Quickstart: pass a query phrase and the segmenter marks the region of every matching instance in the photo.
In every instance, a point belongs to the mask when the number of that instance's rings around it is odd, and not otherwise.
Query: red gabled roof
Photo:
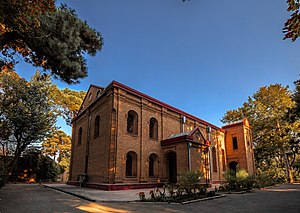
[[[207,125],[219,130],[220,130],[220,128],[212,124],[197,117],[187,113],[179,109],[165,103],[147,95],[143,93],[129,87],[123,84],[116,81],[112,81],[110,85],[107,87],[113,86],[117,87],[134,94],[147,100],[151,102],[164,107],[168,109],[178,113],[192,119],[197,121],[205,125]]]
[[[156,99],[141,92],[127,86],[121,83],[114,80],[105,88],[102,94],[103,94],[110,89],[112,88],[110,87],[116,87],[124,90],[133,94],[137,96],[145,99],[160,106],[164,107],[170,110],[178,113],[189,118],[197,121],[205,125],[210,126],[221,131],[225,131],[224,130],[208,122],[197,117],[187,113],[179,109],[165,103]],[[89,106],[79,113],[80,114],[87,109],[93,105],[93,103],[92,102]],[[77,119],[79,116],[79,115],[73,119],[73,121]],[[92,86],[96,86],[92,84],[89,88],[89,90]],[[96,98],[95,102],[97,100]],[[98,87],[101,88],[103,87]]]
[[[172,144],[177,143],[189,141],[193,141],[193,134],[198,130],[201,136],[205,142],[204,146],[209,144],[209,141],[205,139],[198,127],[197,127],[192,130],[193,131],[181,133],[176,135],[172,135],[167,139],[161,141],[161,145],[163,146]]]

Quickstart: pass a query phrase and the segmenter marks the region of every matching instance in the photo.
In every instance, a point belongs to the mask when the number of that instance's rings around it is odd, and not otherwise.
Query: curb
[[[234,191],[230,192],[226,192],[226,194],[242,194],[254,192],[254,189],[250,189],[252,190],[239,191],[235,192]]]
[[[193,200],[182,202],[170,202],[166,201],[160,202],[151,202],[135,201],[129,201],[129,203],[136,203],[134,204],[138,203],[147,204],[145,203],[154,204],[158,204],[165,203],[173,205],[181,205],[179,204],[183,205],[197,202],[201,202],[205,201],[210,200],[221,198],[226,196],[225,194],[221,194],[221,195],[210,197],[204,198]]]
[[[210,200],[221,198],[226,196],[227,195],[223,194],[221,195],[210,197],[199,199],[189,201],[181,202],[182,205],[193,203],[197,202],[201,202],[205,201]]]
[[[48,188],[62,192],[76,197],[89,201],[93,202],[97,202],[95,201],[97,200],[89,198],[85,196],[79,195],[71,192],[65,191],[61,189],[45,185],[42,185],[43,187]]]

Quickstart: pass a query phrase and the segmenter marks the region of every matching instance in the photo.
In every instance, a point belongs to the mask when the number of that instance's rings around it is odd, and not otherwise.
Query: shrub
[[[144,192],[140,192],[136,194],[140,197],[138,198],[143,201],[144,199],[145,201],[145,193]]]
[[[256,174],[256,180],[255,187],[259,188],[263,188],[264,187],[282,183],[286,181],[284,169],[280,168],[269,168],[266,170],[257,169]]]
[[[200,186],[204,179],[204,178],[203,174],[199,171],[189,171],[185,173],[184,173],[179,176],[178,185],[182,187],[184,190],[186,194],[190,194],[194,193],[194,194],[201,188]]]
[[[167,184],[164,185],[164,186],[167,190],[169,193],[171,197],[175,196],[175,194],[177,190],[177,186],[175,184],[169,183]]]
[[[243,169],[239,169],[236,173],[236,174],[232,171],[230,171],[226,172],[225,177],[225,182],[222,186],[221,188],[226,190],[227,191],[236,191],[249,190],[253,188],[254,184],[254,180],[253,176],[251,176]]]
[[[189,200],[202,198],[206,196],[212,196],[216,193],[214,191],[207,193],[208,184],[205,183],[203,174],[199,171],[189,171],[180,175],[179,176],[177,184],[169,183],[163,185],[163,190],[158,189],[150,190],[149,194],[151,199],[145,199],[145,193],[141,192],[137,194],[141,200],[152,201],[161,201],[176,202],[180,202]],[[170,196],[166,196],[166,191],[168,192]]]

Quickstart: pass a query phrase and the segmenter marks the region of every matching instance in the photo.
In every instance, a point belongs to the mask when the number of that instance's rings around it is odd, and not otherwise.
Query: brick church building
[[[89,89],[78,114],[72,121],[72,148],[69,180],[68,184],[77,184],[84,179],[87,186],[106,190],[149,187],[165,182],[176,182],[179,174],[192,170],[199,170],[203,172],[207,182],[214,186],[221,183],[227,170],[235,170],[241,167],[253,175],[254,169],[254,159],[251,132],[251,127],[246,119],[225,126],[221,128],[160,101],[120,83],[113,80],[106,88],[91,85]]]

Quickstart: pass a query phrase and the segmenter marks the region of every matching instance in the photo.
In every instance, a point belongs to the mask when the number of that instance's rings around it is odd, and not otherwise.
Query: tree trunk
[[[287,156],[283,147],[280,147],[280,150],[282,155],[284,159],[285,170],[286,176],[287,179],[289,183],[293,183],[294,182],[292,174],[290,169],[288,160]]]
[[[18,154],[17,156],[16,154],[10,163],[7,171],[7,181],[12,178],[12,175],[16,165],[19,158]]]

